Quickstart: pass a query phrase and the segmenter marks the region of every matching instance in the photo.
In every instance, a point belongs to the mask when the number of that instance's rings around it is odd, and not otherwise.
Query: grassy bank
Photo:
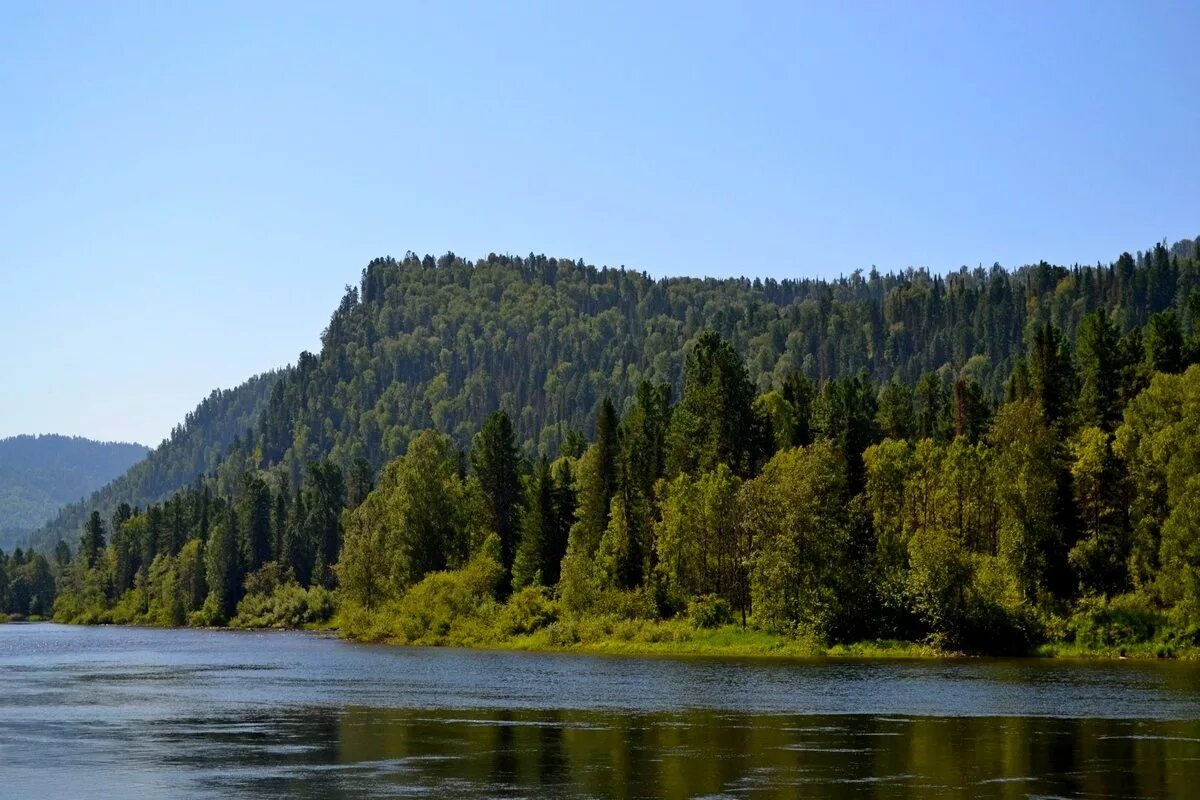
[[[537,586],[526,587],[500,602],[496,598],[497,562],[481,554],[460,570],[431,573],[400,596],[382,600],[369,609],[355,603],[343,593],[315,587],[306,590],[288,582],[255,582],[230,619],[219,618],[209,602],[189,613],[158,593],[135,587],[110,606],[99,592],[89,604],[67,597],[55,605],[55,620],[74,623],[310,630],[330,631],[352,641],[394,644],[629,655],[805,658],[824,657],[896,659],[950,658],[964,654],[929,642],[873,640],[831,645],[818,637],[762,629],[752,617],[744,627],[724,601],[710,596],[696,599],[667,619],[662,619],[655,598],[645,590],[592,591],[584,601]],[[1047,617],[1030,624],[1027,641],[1041,644],[1007,649],[1005,654],[1060,658],[1200,658],[1200,633],[1134,595],[1110,600],[1082,601],[1080,610],[1069,617]]]
[[[539,652],[555,652],[639,656],[699,656],[753,658],[841,658],[910,660],[964,658],[967,654],[942,649],[926,643],[891,640],[872,640],[827,646],[810,640],[731,625],[710,629],[696,628],[686,620],[653,621],[587,617],[569,621],[557,621],[532,633],[503,636],[479,627],[452,629],[443,633],[428,632],[415,638],[377,632],[373,635],[352,626],[343,629],[336,621],[333,630],[344,639],[401,646],[437,646]],[[1166,646],[1151,641],[1117,646],[1087,646],[1074,642],[1061,641],[1042,644],[1023,656],[1033,658],[1117,660],[1122,659],[1200,659],[1200,650],[1193,646]]]

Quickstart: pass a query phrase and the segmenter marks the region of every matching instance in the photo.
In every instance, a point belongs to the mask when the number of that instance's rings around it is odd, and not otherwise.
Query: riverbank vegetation
[[[1003,373],[977,350],[946,348],[944,365],[908,380],[902,369],[879,381],[869,369],[832,376],[811,361],[752,373],[731,339],[704,329],[686,342],[679,386],[644,380],[619,402],[602,396],[583,432],[555,421],[553,432],[530,431],[504,410],[492,410],[462,448],[463,425],[412,432],[401,456],[380,464],[362,419],[348,440],[338,410],[353,404],[354,380],[304,399],[296,376],[390,347],[377,331],[358,344],[337,340],[392,273],[380,266],[334,316],[321,357],[284,375],[263,418],[210,476],[146,508],[119,505],[110,521],[92,512],[74,557],[46,566],[57,580],[54,616],[61,621],[295,627],[330,624],[355,639],[404,643],[579,649],[619,652],[840,653],[1026,653],[1185,656],[1195,652],[1200,636],[1200,297],[1195,263],[1160,248],[1137,264],[1126,256],[1110,267],[1026,273],[1026,294],[1011,297],[1028,320]],[[979,341],[1013,334],[992,328],[948,278],[895,334],[950,315]],[[300,469],[295,442],[319,436],[337,443]],[[297,402],[308,410],[289,423],[281,409]],[[333,398],[324,421],[309,420],[312,409]],[[899,305],[919,281],[884,296]]]

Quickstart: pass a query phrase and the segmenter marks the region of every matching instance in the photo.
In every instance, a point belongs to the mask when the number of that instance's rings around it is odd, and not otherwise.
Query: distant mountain
[[[93,510],[100,510],[106,521],[119,503],[141,506],[160,501],[214,469],[230,449],[254,426],[274,387],[285,371],[272,371],[252,378],[234,389],[212,391],[160,445],[146,456],[144,447],[140,455],[109,474],[107,480],[93,481],[86,490],[70,493],[33,524],[45,523],[32,534],[31,545],[38,550],[49,553],[60,539],[75,549],[83,523]],[[82,500],[88,491],[94,492]]]
[[[85,438],[54,435],[24,435],[0,440],[0,548],[8,552],[16,546],[24,546],[30,533],[51,518],[63,504],[78,500],[123,473],[146,456],[150,449],[140,444],[93,441]]]

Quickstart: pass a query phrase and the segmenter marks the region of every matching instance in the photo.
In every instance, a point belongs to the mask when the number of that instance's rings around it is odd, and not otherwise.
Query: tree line
[[[736,623],[835,643],[876,637],[930,641],[942,647],[981,652],[1020,652],[1044,640],[1167,637],[1181,645],[1195,644],[1200,618],[1200,340],[1189,318],[1169,308],[1130,328],[1102,307],[1083,316],[1072,336],[1051,322],[1034,324],[996,399],[966,366],[926,372],[914,382],[873,380],[868,371],[819,381],[797,369],[763,392],[731,340],[704,330],[687,347],[678,401],[670,383],[643,381],[621,406],[604,396],[597,403],[589,435],[567,428],[555,459],[531,450],[507,410],[492,411],[464,448],[447,432],[423,430],[377,473],[366,458],[310,460],[297,482],[287,460],[211,477],[145,509],[121,506],[109,521],[92,513],[73,561],[59,566],[56,617],[79,621],[147,621],[159,624],[300,624],[328,617],[338,605],[346,618],[398,615],[444,628],[472,610],[455,594],[455,580],[472,582],[474,597],[543,614],[542,625],[557,617],[686,618],[701,626]],[[450,604],[449,620],[429,611]]]
[[[609,396],[626,412],[640,384],[667,385],[680,398],[687,350],[704,329],[714,330],[741,354],[755,392],[766,393],[798,373],[818,384],[864,374],[873,383],[915,384],[927,373],[960,372],[990,402],[1002,400],[1009,374],[1028,353],[1034,327],[1050,323],[1072,342],[1085,316],[1104,307],[1121,333],[1146,329],[1151,317],[1170,308],[1180,326],[1190,331],[1196,311],[1188,301],[1200,286],[1195,243],[1186,239],[1172,246],[1157,244],[1104,265],[963,268],[943,276],[912,269],[886,275],[874,269],[831,280],[651,278],[635,270],[593,267],[574,260],[494,255],[471,262],[454,255],[375,259],[346,292],[323,333],[320,353],[302,353],[294,366],[208,398],[143,464],[84,503],[72,505],[34,536],[34,548],[49,553],[60,538],[73,544],[93,509],[109,520],[121,502],[139,506],[155,503],[215,470],[221,494],[234,494],[242,471],[283,464],[293,485],[302,481],[309,463],[330,459],[345,470],[359,457],[378,470],[405,451],[415,435],[428,428],[445,433],[463,449],[496,408],[507,409],[521,453],[555,459],[578,432],[593,435],[597,407]]]

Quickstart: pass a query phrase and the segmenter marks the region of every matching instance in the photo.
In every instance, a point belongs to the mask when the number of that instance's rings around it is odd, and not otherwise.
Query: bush
[[[339,625],[344,633],[354,638],[376,641],[390,639],[412,644],[479,644],[493,639],[492,624],[498,609],[493,597],[503,573],[499,558],[499,544],[495,536],[490,536],[481,548],[462,569],[429,573],[400,598],[376,610],[368,610],[353,602],[347,602],[339,617]]]
[[[1166,619],[1143,595],[1127,594],[1109,599],[1100,597],[1082,599],[1067,625],[1067,632],[1079,647],[1092,650],[1117,649],[1153,641],[1160,630],[1166,626]]]
[[[627,620],[657,620],[657,603],[649,586],[644,588],[624,590],[612,588],[603,589],[598,593],[590,610],[590,614]]]
[[[727,601],[715,595],[709,594],[696,597],[688,603],[687,615],[694,627],[706,629],[716,628],[731,623],[733,619],[732,609]]]
[[[118,601],[107,613],[106,622],[119,625],[138,624],[143,621],[147,612],[149,602],[145,592],[140,586],[136,586],[123,594]]]
[[[497,632],[501,637],[529,634],[555,622],[558,616],[557,605],[543,586],[528,586],[512,595],[499,613],[496,624]]]
[[[307,590],[294,583],[285,583],[277,586],[270,594],[247,594],[238,605],[236,615],[229,623],[231,627],[293,629],[328,621],[335,611],[332,593],[317,585]]]

